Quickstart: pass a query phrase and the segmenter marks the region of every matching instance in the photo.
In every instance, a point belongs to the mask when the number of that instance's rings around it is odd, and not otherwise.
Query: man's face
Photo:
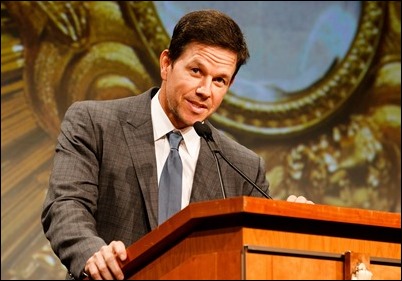
[[[215,112],[220,105],[233,80],[232,79],[236,66],[237,56],[234,52],[218,47],[213,47],[198,43],[190,43],[185,49],[182,55],[172,64],[168,56],[168,50],[163,51],[160,58],[162,84],[159,98],[163,109],[175,127],[179,129],[191,126],[197,121],[202,121]]]

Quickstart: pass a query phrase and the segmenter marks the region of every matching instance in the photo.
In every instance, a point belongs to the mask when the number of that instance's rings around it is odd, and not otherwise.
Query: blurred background
[[[195,9],[213,8],[221,10],[233,17],[242,28],[249,43],[251,59],[240,71],[232,88],[211,120],[215,126],[265,158],[271,195],[276,199],[285,199],[290,194],[304,195],[316,203],[401,213],[401,40],[400,1],[229,1],[1,1],[1,279],[28,280],[65,279],[65,270],[53,253],[43,233],[40,221],[41,208],[46,193],[55,145],[61,121],[68,106],[76,100],[93,99],[113,99],[138,94],[160,83],[158,59],[160,52],[168,46],[174,24],[185,13]]]

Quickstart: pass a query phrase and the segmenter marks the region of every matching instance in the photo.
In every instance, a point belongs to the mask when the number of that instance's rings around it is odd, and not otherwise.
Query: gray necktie
[[[181,210],[182,179],[182,162],[178,151],[179,145],[183,137],[179,132],[171,132],[167,134],[167,136],[171,149],[162,171],[159,186],[159,200],[158,223],[161,224],[166,220],[176,213]]]

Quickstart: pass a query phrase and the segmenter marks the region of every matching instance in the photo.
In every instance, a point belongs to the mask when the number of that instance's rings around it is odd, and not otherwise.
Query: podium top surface
[[[381,211],[353,208],[316,204],[309,204],[289,202],[281,200],[271,200],[263,198],[247,197],[243,196],[219,200],[208,201],[193,203],[188,206],[180,212],[177,216],[183,219],[199,218],[206,217],[240,213],[257,214],[269,216],[289,217],[310,220],[336,222],[349,223],[373,226],[393,228],[401,228],[401,214]]]
[[[158,227],[127,248],[130,261],[122,267],[131,267],[142,257],[152,255],[168,245],[172,244],[194,232],[207,230],[216,230],[230,227],[265,229],[279,231],[350,238],[395,243],[400,243],[401,214],[380,211],[315,204],[307,204],[243,196],[231,198],[192,203]]]

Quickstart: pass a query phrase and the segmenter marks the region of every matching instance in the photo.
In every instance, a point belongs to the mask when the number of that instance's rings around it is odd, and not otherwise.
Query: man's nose
[[[210,96],[211,94],[211,90],[212,80],[208,79],[203,79],[203,80],[198,87],[196,92],[205,96]]]

